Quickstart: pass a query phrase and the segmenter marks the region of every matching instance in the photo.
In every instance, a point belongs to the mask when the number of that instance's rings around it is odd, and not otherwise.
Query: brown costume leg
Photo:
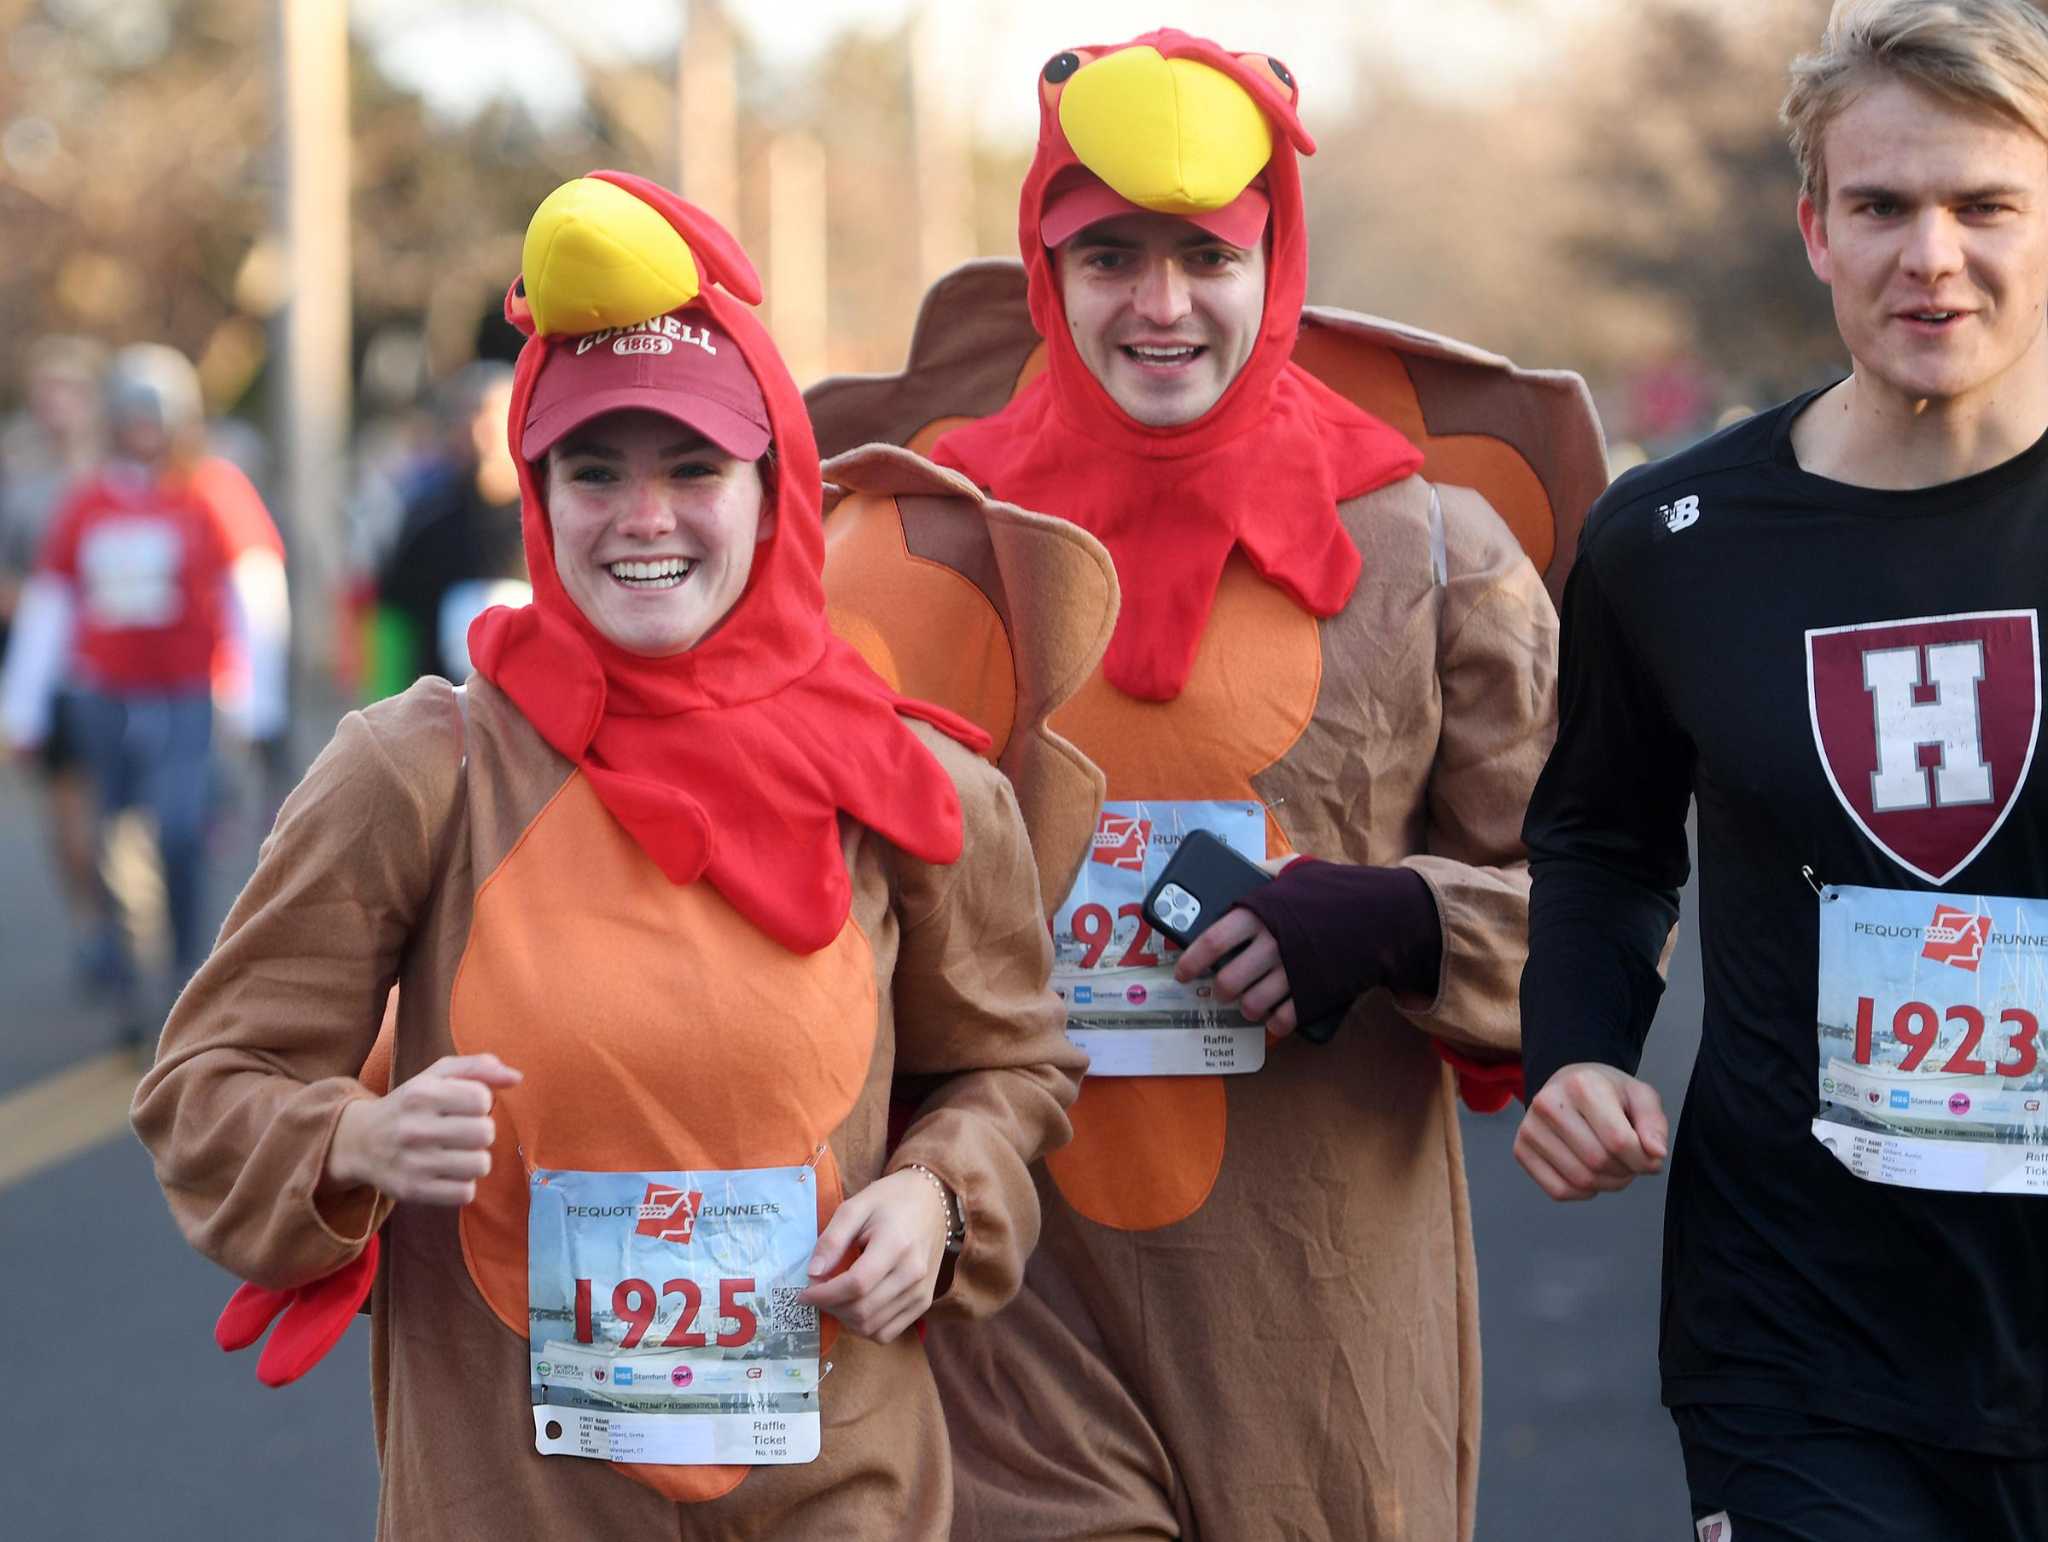
[[[1447,1542],[1470,1535],[1479,1424],[1473,1263],[1449,1078],[1418,1032],[1390,1012],[1357,1015],[1333,1045],[1278,1044],[1262,1073],[1230,1082],[1229,1148],[1210,1199],[1183,1222],[1127,1233],[1082,1218],[1044,1181],[1045,1229],[1021,1299],[987,1326],[934,1337],[931,1347],[954,1438],[959,1539],[1073,1539],[1131,1535],[1225,1542],[1274,1536],[1300,1542]]]
[[[1027,1265],[1025,1289],[992,1323],[931,1323],[926,1343],[946,1406],[955,1468],[954,1542],[1131,1542],[1194,1537],[1182,1484],[1133,1389],[1141,1366],[1113,1358],[1102,1333],[1103,1321],[1122,1321],[1122,1312],[1100,1310],[1113,1290],[1129,1305],[1128,1271],[1115,1263],[1117,1233],[1109,1233],[1111,1261],[1101,1273],[1050,1266],[1042,1250]],[[1049,1221],[1066,1207],[1041,1176],[1040,1191]]]

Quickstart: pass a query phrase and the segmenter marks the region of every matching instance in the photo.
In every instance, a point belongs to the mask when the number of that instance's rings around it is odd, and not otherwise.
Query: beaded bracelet
[[[912,1162],[904,1170],[917,1172],[931,1184],[939,1196],[946,1222],[945,1248],[950,1252],[957,1252],[964,1242],[965,1234],[964,1212],[956,1195],[935,1172],[923,1164]]]

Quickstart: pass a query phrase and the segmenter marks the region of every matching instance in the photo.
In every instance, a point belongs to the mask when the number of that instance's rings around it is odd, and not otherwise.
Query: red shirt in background
[[[226,539],[231,560],[253,550],[266,551],[282,559],[285,549],[279,532],[259,493],[241,469],[231,460],[216,456],[202,459],[188,472],[190,493],[213,511]]]
[[[261,514],[261,501],[233,467],[208,461],[188,475],[150,480],[125,467],[105,469],[82,482],[53,520],[37,569],[69,582],[77,603],[73,650],[83,678],[111,690],[204,690],[211,682],[217,650],[226,638],[225,589],[234,555],[249,545],[268,544],[247,529],[245,496]]]

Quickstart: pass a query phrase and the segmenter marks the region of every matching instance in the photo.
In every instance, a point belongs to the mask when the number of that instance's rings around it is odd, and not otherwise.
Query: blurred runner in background
[[[275,743],[286,725],[285,645],[288,628],[281,541],[257,493],[234,465],[207,454],[198,380],[190,362],[171,348],[145,344],[124,349],[114,358],[106,383],[107,460],[74,489],[54,518],[20,602],[0,682],[0,729],[17,748],[39,749],[51,732],[53,703],[67,684],[75,692],[77,744],[89,776],[101,842],[123,810],[140,809],[153,820],[170,929],[172,990],[181,984],[204,954],[203,856],[210,801],[216,694],[229,730],[240,739]],[[93,968],[116,996],[123,1037],[134,1039],[157,1003],[142,990],[124,916],[108,914],[92,949]]]
[[[57,334],[34,341],[26,351],[25,407],[0,430],[0,653],[4,653],[15,612],[50,520],[72,485],[96,464],[101,454],[101,392],[107,352],[98,342]],[[60,690],[51,701],[48,727],[31,761],[43,784],[53,860],[78,948],[78,983],[93,984],[90,952],[108,910],[97,866],[89,785],[77,753],[68,697]]]

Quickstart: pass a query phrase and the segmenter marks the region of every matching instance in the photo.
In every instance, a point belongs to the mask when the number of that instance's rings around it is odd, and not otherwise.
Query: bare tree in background
[[[1783,0],[1762,10],[1715,11],[1673,6],[1658,27],[1630,26],[1598,72],[1572,93],[1579,161],[1578,195],[1565,250],[1593,293],[1606,291],[1663,309],[1678,346],[1703,361],[1754,403],[1775,399],[1840,371],[1842,356],[1827,296],[1807,264],[1794,220],[1799,178],[1776,118],[1790,57],[1813,44],[1827,13],[1824,0]],[[1628,358],[1628,338],[1609,334],[1592,338],[1599,355],[1619,361]]]
[[[1562,55],[1566,63],[1501,100],[1463,106],[1434,101],[1383,78],[1352,122],[1330,127],[1309,170],[1315,299],[1389,314],[1465,337],[1531,363],[1573,366],[1601,384],[1683,360],[1722,398],[1760,403],[1826,377],[1840,353],[1825,293],[1807,268],[1793,219],[1798,180],[1775,117],[1790,58],[1818,37],[1826,0],[1748,0],[1712,10],[1687,0],[1656,0],[1587,17]]]
[[[1384,77],[1369,81],[1349,122],[1311,116],[1324,149],[1308,165],[1315,300],[1398,315],[1540,363],[1572,365],[1601,383],[1682,359],[1756,401],[1824,375],[1837,349],[1824,293],[1806,271],[1791,218],[1794,176],[1774,120],[1788,58],[1816,36],[1826,0],[1646,0],[1588,10],[1557,68],[1496,99],[1460,102]],[[0,319],[16,336],[57,329],[166,340],[205,360],[216,404],[243,397],[265,355],[265,320],[282,298],[268,247],[271,0],[143,0],[117,7],[62,0],[0,0],[0,212],[10,259],[0,270]],[[582,116],[547,127],[501,102],[460,123],[437,118],[358,47],[352,60],[354,309],[359,337],[392,325],[423,329],[436,375],[460,365],[518,260],[518,239],[530,210],[557,182],[600,164],[674,177],[675,62],[603,63],[577,58],[565,32],[562,62],[585,82]],[[920,294],[909,27],[843,34],[801,78],[775,73],[739,39],[739,187],[719,217],[767,261],[766,146],[777,133],[814,134],[826,147],[829,369],[890,369],[900,360]],[[974,240],[984,253],[1013,252],[1016,190],[1029,146],[973,146]]]
[[[62,20],[38,0],[0,0],[0,160],[0,227],[7,231],[7,262],[0,266],[0,325],[17,338],[71,329],[119,340],[147,337],[169,342],[201,361],[212,393],[239,396],[261,355],[260,330],[253,338],[237,285],[261,287],[247,267],[269,221],[267,148],[272,132],[269,8],[262,0],[197,0],[158,7],[70,8]]]

